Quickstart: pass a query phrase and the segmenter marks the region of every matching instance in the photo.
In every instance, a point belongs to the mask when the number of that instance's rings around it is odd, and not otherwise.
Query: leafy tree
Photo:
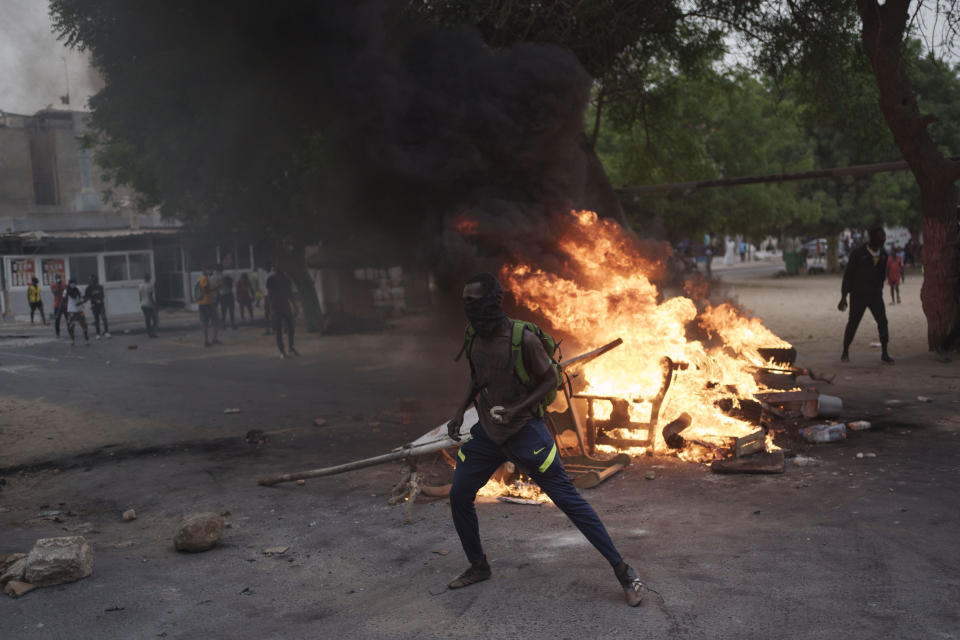
[[[838,61],[843,60],[851,49],[851,36],[858,36],[860,53],[869,63],[877,90],[877,103],[896,146],[909,166],[919,187],[923,236],[924,281],[921,298],[928,325],[928,347],[938,349],[957,317],[957,181],[960,177],[960,163],[945,156],[933,135],[943,133],[930,128],[938,119],[937,114],[921,112],[909,57],[912,19],[923,7],[937,12],[946,26],[946,40],[955,42],[960,11],[958,3],[946,0],[888,0],[882,4],[875,0],[792,0],[786,3],[749,0],[740,4],[739,27],[754,35],[760,43],[758,61],[761,66],[775,73],[790,69],[816,79],[817,89],[810,97],[814,100],[828,105],[845,95],[850,77]],[[723,3],[716,2],[711,9],[723,15]]]
[[[623,186],[808,170],[812,168],[813,154],[793,101],[782,97],[777,88],[738,70],[717,70],[706,67],[697,72],[674,74],[668,67],[647,92],[639,119],[611,116],[597,146],[615,184]],[[756,239],[777,233],[795,221],[811,219],[818,212],[814,205],[797,197],[800,186],[796,184],[778,185],[754,185],[732,189],[703,189],[684,194],[649,194],[635,198],[631,212],[641,221],[653,215],[665,225],[672,239],[703,233],[744,233]]]
[[[318,329],[321,309],[305,266],[303,246],[317,238],[319,221],[302,198],[302,175],[308,158],[303,140],[309,140],[321,91],[318,85],[303,82],[303,71],[313,63],[307,43],[314,38],[337,38],[336,24],[324,32],[315,18],[320,8],[309,2],[293,2],[288,12],[251,11],[251,3],[238,3],[226,9],[219,3],[196,3],[180,0],[162,3],[145,0],[53,0],[50,5],[55,27],[69,45],[90,49],[93,63],[104,76],[105,86],[91,101],[98,163],[116,183],[132,186],[141,194],[141,206],[161,205],[164,214],[180,218],[190,227],[217,236],[238,233],[271,247],[279,265],[291,275],[301,293],[309,330]],[[255,31],[264,34],[253,47],[245,37]],[[283,99],[297,86],[298,100]]]

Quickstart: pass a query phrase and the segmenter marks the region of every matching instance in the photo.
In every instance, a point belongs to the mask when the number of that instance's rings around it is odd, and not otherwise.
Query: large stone
[[[69,536],[56,538],[38,539],[26,558],[25,581],[36,586],[50,586],[78,580],[90,576],[93,570],[94,558],[93,550],[83,536]]]
[[[2,562],[3,568],[0,572],[0,587],[12,580],[22,580],[26,565],[26,554],[8,554]]]
[[[174,546],[178,551],[195,552],[200,552],[208,550],[215,546],[222,536],[224,525],[223,519],[218,513],[209,512],[192,514],[185,516],[177,533],[174,538]]]

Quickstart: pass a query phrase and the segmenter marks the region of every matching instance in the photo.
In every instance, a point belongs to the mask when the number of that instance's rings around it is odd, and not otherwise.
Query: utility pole
[[[70,106],[70,96],[69,77],[67,63],[65,56],[61,56],[61,58],[63,65],[65,79],[66,93],[64,96],[61,96],[61,103]]]

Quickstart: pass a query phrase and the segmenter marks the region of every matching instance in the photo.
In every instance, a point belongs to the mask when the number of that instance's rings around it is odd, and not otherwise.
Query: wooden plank
[[[741,458],[714,461],[711,465],[711,472],[731,474],[737,473],[752,474],[776,474],[783,473],[785,469],[785,463],[783,451],[776,451],[772,452],[764,452]]]
[[[740,458],[744,456],[759,452],[765,450],[765,433],[763,429],[758,430],[744,437],[736,438],[734,446],[734,453],[736,458]]]
[[[790,403],[801,403],[810,400],[815,400],[820,396],[818,391],[801,390],[799,391],[765,392],[755,394],[755,398],[760,401],[770,404],[780,405]]]

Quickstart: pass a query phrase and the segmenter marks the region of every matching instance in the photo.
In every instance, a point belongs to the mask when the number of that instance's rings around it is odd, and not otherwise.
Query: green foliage
[[[922,111],[935,114],[939,120],[931,125],[930,132],[944,154],[948,156],[960,156],[960,62],[954,66],[929,54],[922,57],[914,57],[911,63],[911,75],[918,102]]]
[[[678,73],[664,64],[654,72],[635,121],[613,110],[598,141],[597,149],[614,184],[619,187],[781,173],[898,160],[900,155],[878,107],[876,83],[864,58],[855,51],[835,59],[835,77],[841,78],[845,91],[822,101],[816,97],[821,79],[797,69],[782,69],[776,80],[716,64],[694,73]],[[878,222],[920,230],[919,190],[911,174],[902,172],[857,178],[827,179],[805,182],[704,189],[680,194],[645,194],[636,198],[629,210],[640,227],[656,218],[674,239],[705,233],[741,233],[754,237],[769,234],[828,235],[846,228],[864,228]],[[921,108],[941,116],[931,129],[949,156],[960,150],[960,72],[921,53],[918,43],[912,44],[909,58]],[[588,128],[593,121],[592,111],[586,118]]]
[[[763,83],[742,71],[725,74],[709,68],[694,75],[665,75],[661,82],[649,91],[639,119],[633,122],[613,118],[599,138],[598,152],[616,185],[623,186],[812,170],[814,155],[801,127],[796,106],[790,99],[783,99],[769,83]],[[652,216],[658,218],[674,238],[702,233],[742,233],[758,238],[777,232],[793,222],[816,219],[816,206],[797,198],[798,185],[755,185],[726,189],[704,189],[683,194],[647,194],[638,199],[631,211],[641,225]]]

